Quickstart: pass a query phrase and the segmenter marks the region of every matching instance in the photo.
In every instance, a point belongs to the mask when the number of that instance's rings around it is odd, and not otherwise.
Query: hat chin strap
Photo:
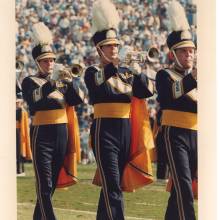
[[[49,73],[44,71],[40,66],[38,62],[38,60],[35,60],[37,67],[40,73],[46,74],[50,74]]]
[[[172,50],[172,52],[174,56],[176,62],[178,66],[182,69],[184,69],[182,65],[179,61],[174,50]]]
[[[103,56],[106,61],[110,63],[113,62],[108,58],[107,58],[105,54],[103,52],[99,45],[97,47],[96,45],[98,52],[99,50],[99,54],[100,52],[102,57]]]

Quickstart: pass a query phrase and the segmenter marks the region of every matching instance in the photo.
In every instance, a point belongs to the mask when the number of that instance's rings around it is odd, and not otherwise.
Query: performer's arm
[[[144,74],[142,73],[138,75],[134,75],[133,88],[133,95],[138,98],[146,98],[152,96],[154,92],[154,87],[152,81],[148,79],[148,77]]]
[[[47,97],[48,95],[49,94],[54,91],[55,87],[54,85],[53,87],[49,81],[44,84],[41,86],[36,84],[30,77],[27,77],[23,80],[22,85],[23,96],[25,100],[28,104],[28,105],[36,103]]]
[[[197,82],[191,74],[186,75],[185,77],[180,80],[173,80],[169,74],[166,71],[162,70],[158,72],[156,76],[156,88],[159,95],[160,96],[165,98],[163,99],[168,99],[170,100],[177,99],[181,97],[186,94],[192,90],[197,87]]]
[[[69,83],[68,83],[67,87],[67,91],[65,95],[66,101],[70,106],[77,105],[84,102],[85,100],[85,90],[82,90],[78,85],[75,81],[74,83],[74,78],[73,81]]]
[[[98,90],[101,88],[99,87],[103,87],[103,83],[107,81],[108,79],[116,74],[118,70],[112,63],[108,63],[104,68],[100,68],[92,66],[88,68],[87,69],[85,72],[85,83],[89,91],[93,91]]]

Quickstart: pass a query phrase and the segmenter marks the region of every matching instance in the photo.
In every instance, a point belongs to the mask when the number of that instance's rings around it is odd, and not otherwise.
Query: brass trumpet
[[[68,67],[67,67],[62,64],[56,63],[54,67],[53,73],[52,74],[56,76],[54,77],[60,80],[63,80],[70,81],[74,78],[79,76],[80,77],[82,75],[83,71],[83,67],[79,64],[73,64],[72,66]]]
[[[121,61],[123,63],[127,65],[128,65],[133,62],[137,62],[139,64],[143,64],[146,62],[154,63],[159,61],[159,57],[160,55],[159,50],[155,47],[151,47],[146,51],[133,51],[131,47],[130,46],[126,46],[122,48],[119,53],[119,58]]]
[[[76,77],[76,76],[81,77],[83,72],[83,68],[84,69],[82,65],[78,64],[73,64],[70,68],[71,74]]]

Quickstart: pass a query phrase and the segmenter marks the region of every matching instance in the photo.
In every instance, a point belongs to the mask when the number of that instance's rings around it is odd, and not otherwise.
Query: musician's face
[[[45,73],[52,73],[54,66],[55,61],[54,60],[53,58],[44,58],[46,59],[42,59],[38,61],[39,64],[44,74]]]
[[[183,67],[185,69],[189,69],[193,67],[195,56],[195,48],[189,47],[185,47],[183,48],[179,48],[175,50],[176,54],[177,57],[180,63]]]
[[[111,44],[107,45],[101,46],[101,49],[106,57],[111,60],[114,59],[118,58],[119,46],[118,44]]]

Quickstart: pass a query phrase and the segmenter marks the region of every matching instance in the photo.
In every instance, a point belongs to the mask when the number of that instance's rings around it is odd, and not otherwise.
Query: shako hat
[[[46,25],[42,22],[40,22],[35,24],[34,24],[32,28],[32,38],[34,42],[35,45],[32,50],[32,56],[35,61],[38,61],[45,58],[51,58],[55,59],[56,57],[52,47],[53,40],[52,39],[52,35],[50,31]]]
[[[118,25],[120,21],[119,15],[116,9],[114,4],[109,0],[98,0],[93,4],[92,13],[92,39],[95,45],[96,46],[100,46],[112,44],[120,44],[118,37],[117,28],[118,30]]]
[[[185,13],[184,9],[181,5],[180,3],[175,0],[173,0],[169,5],[168,10],[168,14],[170,18],[171,26],[171,27],[173,31],[168,35],[167,40],[167,46],[168,46],[170,50],[174,50],[178,48],[188,47],[192,47],[195,48],[195,44],[194,44],[190,30],[190,29]]]

